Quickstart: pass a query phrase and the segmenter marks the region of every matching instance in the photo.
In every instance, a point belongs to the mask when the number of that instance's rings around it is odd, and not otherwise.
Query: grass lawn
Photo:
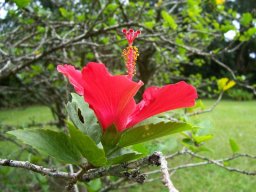
[[[198,119],[205,119],[205,125],[212,125],[211,131],[214,136],[214,138],[206,143],[206,147],[211,148],[213,152],[205,152],[201,154],[214,158],[221,158],[232,155],[232,154],[229,144],[229,138],[234,139],[239,144],[241,153],[248,153],[256,156],[256,101],[242,102],[226,101],[222,101],[212,112],[193,117],[195,121]],[[233,172],[229,172],[227,171],[212,165],[207,166],[178,170],[172,177],[173,184],[182,192],[254,192],[256,189],[256,177],[243,175]],[[0,111],[0,122],[7,124],[18,125],[23,125],[33,120],[36,122],[52,120],[52,116],[48,108],[38,106],[34,106],[23,109],[13,109]],[[166,191],[166,190],[159,181],[129,189],[121,190],[132,192],[148,191],[149,192]],[[229,166],[233,166],[242,169],[249,169],[252,171],[256,171],[256,160],[240,159],[231,163]],[[193,159],[184,157],[175,159],[169,162],[169,166],[173,166],[190,162],[193,162]],[[165,150],[169,148],[173,151],[173,136],[163,138],[164,143],[161,144]],[[210,106],[214,101],[205,101],[206,106]]]
[[[234,139],[239,145],[241,153],[248,153],[256,156],[256,101],[242,102],[226,101],[222,101],[212,112],[199,115],[193,118],[196,119],[204,119],[207,125],[213,124],[211,131],[214,136],[212,140],[208,141],[205,146],[212,149],[212,152],[204,152],[203,155],[217,159],[222,157],[231,156],[232,152],[229,145],[229,138]],[[243,175],[233,172],[229,172],[213,165],[208,165],[206,166],[198,167],[179,170],[172,176],[172,180],[177,189],[182,192],[252,192],[256,191],[256,176],[249,176]],[[240,159],[233,162],[228,166],[238,167],[237,168],[250,170],[252,171],[256,171],[256,160]],[[146,191],[150,192],[163,191],[167,191],[162,185],[160,181],[149,184],[145,187],[144,186],[136,187],[135,192]],[[181,164],[193,162],[192,158],[178,158],[169,162],[169,167]],[[205,106],[210,106],[214,101],[204,101]],[[168,145],[168,138],[165,138],[166,145]]]

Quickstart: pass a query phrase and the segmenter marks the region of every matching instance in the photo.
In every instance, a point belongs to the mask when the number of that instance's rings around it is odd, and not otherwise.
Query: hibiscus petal
[[[113,76],[108,72],[104,64],[101,64],[90,62],[83,68],[82,73],[83,79],[85,83],[84,90],[84,95],[85,101],[89,103],[91,108],[93,109],[103,128],[104,129],[108,128],[110,125],[114,124],[120,132],[126,127],[128,120],[128,116],[135,110],[136,106],[135,102],[133,98],[139,89],[143,84],[141,81],[137,83],[132,81],[128,77],[123,75]]]
[[[75,69],[74,66],[69,65],[65,64],[66,65],[59,65],[57,66],[57,70],[68,78],[70,82],[74,87],[75,91],[80,95],[82,95],[84,94],[84,90],[83,85],[84,87],[84,82],[82,76],[81,71]]]
[[[192,107],[195,103],[195,99],[197,98],[197,94],[196,89],[192,86],[188,84],[183,81],[173,84],[167,85],[161,88],[157,87],[150,87],[146,89],[143,95],[143,100],[137,105],[136,109],[130,118],[130,122],[128,123],[127,127],[130,127],[145,119],[157,114],[167,111],[180,108],[188,107]]]

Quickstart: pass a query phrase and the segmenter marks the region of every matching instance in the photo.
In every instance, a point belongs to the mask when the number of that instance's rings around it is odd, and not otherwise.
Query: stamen
[[[136,64],[137,58],[139,55],[137,47],[133,46],[129,45],[131,46],[129,46],[123,50],[123,54],[122,52],[125,61],[128,75],[128,77],[132,79],[133,75],[134,76],[136,72]]]
[[[132,46],[133,42],[138,36],[140,33],[141,35],[141,31],[134,31],[133,29],[129,29],[127,32],[127,29],[123,29],[122,31],[124,34],[127,40],[129,45],[128,47],[124,49],[122,54],[124,58],[126,65],[128,76],[128,77],[132,79],[136,72],[136,62],[139,55],[138,50],[138,48],[134,46]]]

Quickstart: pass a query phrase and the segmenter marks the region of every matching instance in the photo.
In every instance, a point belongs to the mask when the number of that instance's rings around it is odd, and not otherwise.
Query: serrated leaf
[[[89,108],[89,105],[84,101],[83,97],[78,95],[74,93],[72,93],[72,102],[67,103],[67,108],[68,114],[75,126],[94,140],[97,144],[99,143],[101,138],[102,132],[101,128],[95,115],[93,110]]]
[[[112,155],[108,160],[108,164],[113,165],[113,164],[117,164],[127,162],[132,160],[137,159],[143,156],[143,154],[136,151],[135,151],[128,149],[121,149],[117,151],[113,154]]]
[[[122,133],[120,140],[118,144],[121,147],[129,146],[135,144],[140,143],[154,139],[164,136],[184,131],[193,129],[193,127],[189,124],[181,122],[171,122],[173,121],[166,122],[162,122],[162,120],[158,120],[154,122],[151,122],[147,121],[147,124],[143,123],[142,123],[138,126],[131,128],[128,129]],[[161,119],[159,118],[154,118],[157,119]]]
[[[167,23],[169,26],[170,27],[174,30],[177,28],[177,25],[175,21],[171,15],[167,12],[163,10],[162,12],[161,10],[161,14],[163,18]]]
[[[239,149],[239,145],[235,142],[235,140],[230,138],[229,141],[232,152],[234,153],[238,152],[240,148]]]
[[[88,161],[90,163],[95,166],[102,166],[106,164],[107,160],[105,156],[104,150],[99,148],[93,140],[87,135],[81,132],[79,129],[75,128],[73,124],[69,123],[68,122],[68,127],[71,138],[71,140],[76,146],[80,152]]]
[[[66,163],[68,163],[79,164],[81,160],[81,156],[75,145],[71,142],[69,137],[63,133],[45,129],[27,129],[21,130],[22,129],[18,130],[10,131],[7,133],[15,136],[20,140],[36,149],[45,153],[53,157]]]
[[[144,154],[142,155],[147,155],[154,152],[155,151],[151,151],[152,149],[153,148],[149,146],[151,145],[146,145],[145,143],[138,143],[140,144],[136,144],[131,147],[132,149],[138,152]],[[150,144],[152,145],[154,144]]]

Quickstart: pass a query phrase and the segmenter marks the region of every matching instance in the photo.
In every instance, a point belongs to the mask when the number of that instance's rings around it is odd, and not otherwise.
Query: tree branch
[[[192,116],[201,114],[205,113],[210,112],[218,105],[222,98],[224,91],[221,91],[218,98],[213,105],[209,108],[205,110],[195,112],[191,113],[188,113],[188,116]]]
[[[75,174],[69,174],[71,173],[57,171],[56,169],[46,168],[45,167],[30,163],[31,162],[25,161],[19,161],[7,159],[0,159],[0,165],[2,166],[13,167],[26,169],[40,174],[49,176],[59,178],[69,179],[75,177]]]
[[[166,159],[161,152],[158,152],[159,156],[160,156],[160,160],[159,160],[161,164],[160,167],[161,165],[161,170],[163,178],[162,180],[163,180],[164,185],[168,188],[169,192],[178,192],[178,191],[174,186],[170,178],[169,172],[168,171],[168,167]]]

